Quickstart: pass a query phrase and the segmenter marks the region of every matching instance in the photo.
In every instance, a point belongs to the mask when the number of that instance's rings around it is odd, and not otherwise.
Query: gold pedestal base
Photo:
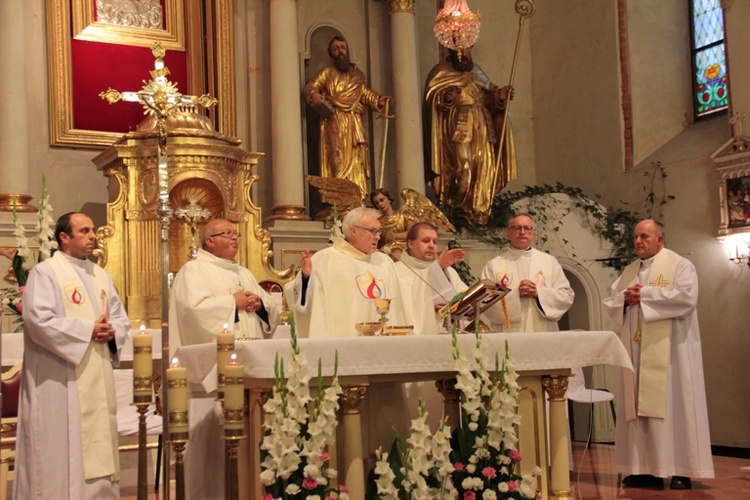
[[[306,207],[298,205],[276,205],[271,208],[273,215],[266,218],[266,222],[277,220],[292,220],[311,221],[310,217],[306,213]]]
[[[17,212],[38,212],[37,208],[29,204],[32,199],[31,195],[0,193],[0,212],[11,212],[15,201]]]

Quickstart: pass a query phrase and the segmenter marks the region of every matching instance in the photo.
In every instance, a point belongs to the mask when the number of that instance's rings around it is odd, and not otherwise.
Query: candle
[[[188,400],[186,374],[186,368],[179,365],[178,359],[175,357],[167,371],[168,403],[169,431],[172,438],[181,434],[186,436],[188,432],[188,424],[187,409]]]
[[[218,385],[219,399],[223,398],[225,371],[225,367],[231,362],[231,356],[234,351],[234,334],[228,330],[228,327],[225,323],[223,331],[217,334],[217,369]]]
[[[153,364],[152,359],[152,336],[145,332],[145,325],[141,325],[139,333],[133,336],[133,375],[134,377],[133,390],[134,403],[151,402],[152,388]]]
[[[244,365],[237,362],[237,354],[232,354],[230,363],[225,366],[225,398],[224,402],[225,416],[225,430],[233,429],[238,430],[244,429],[244,421],[243,417],[244,411]]]

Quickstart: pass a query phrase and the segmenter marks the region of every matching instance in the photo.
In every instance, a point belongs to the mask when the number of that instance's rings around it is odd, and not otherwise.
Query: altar
[[[524,458],[522,472],[527,473],[537,464],[543,471],[537,486],[543,498],[570,498],[567,428],[565,416],[567,380],[573,366],[611,365],[632,370],[632,364],[621,342],[612,331],[566,331],[522,334],[488,334],[484,336],[485,355],[493,361],[496,354],[503,357],[507,340],[522,390],[519,399],[522,422],[519,431],[520,451]],[[355,337],[343,339],[300,339],[300,350],[313,366],[321,359],[323,377],[332,377],[336,354],[338,354],[338,375],[345,394],[359,396],[343,398],[348,406],[342,423],[344,436],[356,436],[361,426],[359,404],[370,384],[453,379],[455,374],[450,335],[421,336],[414,335],[398,337]],[[245,365],[245,385],[250,394],[248,436],[245,443],[249,463],[240,464],[251,473],[239,475],[250,483],[239,486],[245,498],[261,498],[259,451],[262,394],[273,388],[274,360],[277,354],[288,364],[291,359],[288,339],[236,342],[237,360]],[[181,347],[177,352],[181,364],[187,367],[188,382],[203,385],[208,392],[216,388],[215,367],[216,343]],[[339,481],[349,488],[352,498],[364,498],[363,449],[361,439],[345,439],[343,450],[337,449]],[[475,344],[474,335],[459,335],[460,351],[469,356]],[[547,436],[547,407],[549,407],[549,440]]]

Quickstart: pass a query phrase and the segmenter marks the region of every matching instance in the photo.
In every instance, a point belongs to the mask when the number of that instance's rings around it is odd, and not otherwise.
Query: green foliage
[[[562,219],[570,212],[579,209],[585,213],[592,230],[612,245],[612,256],[627,262],[636,258],[632,241],[633,230],[638,221],[647,218],[661,218],[664,206],[675,197],[666,193],[666,182],[667,174],[660,162],[654,162],[651,169],[644,172],[647,182],[642,189],[646,192],[643,213],[627,208],[627,202],[620,201],[621,206],[605,207],[584,193],[580,188],[567,186],[559,182],[553,185],[525,186],[521,191],[501,192],[495,197],[491,214],[486,225],[476,225],[471,221],[470,214],[459,207],[439,206],[457,229],[457,235],[463,231],[474,237],[499,248],[507,243],[505,232],[508,222],[515,214],[513,207],[516,202],[526,199],[530,200],[527,211],[535,220],[537,229],[537,243],[542,246],[552,237],[556,238],[562,226]],[[469,283],[475,281],[468,266],[464,264],[463,268],[456,269],[463,280]],[[573,204],[563,203],[551,196],[553,194],[566,194],[573,200]],[[560,238],[563,248],[571,248],[571,257],[575,254],[569,241]],[[594,194],[595,199],[601,199],[600,195]]]

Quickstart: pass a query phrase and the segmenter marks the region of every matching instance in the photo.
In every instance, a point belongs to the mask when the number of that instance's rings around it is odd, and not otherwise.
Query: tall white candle
[[[153,374],[152,347],[152,336],[145,331],[145,325],[141,325],[139,333],[133,336],[133,369],[134,383],[133,388],[134,402],[139,403],[145,398],[151,400],[152,388],[151,381]]]
[[[186,368],[179,365],[178,359],[175,357],[167,371],[168,397],[168,402],[169,430],[170,434],[188,433],[188,421],[187,417],[188,399],[186,373]]]

